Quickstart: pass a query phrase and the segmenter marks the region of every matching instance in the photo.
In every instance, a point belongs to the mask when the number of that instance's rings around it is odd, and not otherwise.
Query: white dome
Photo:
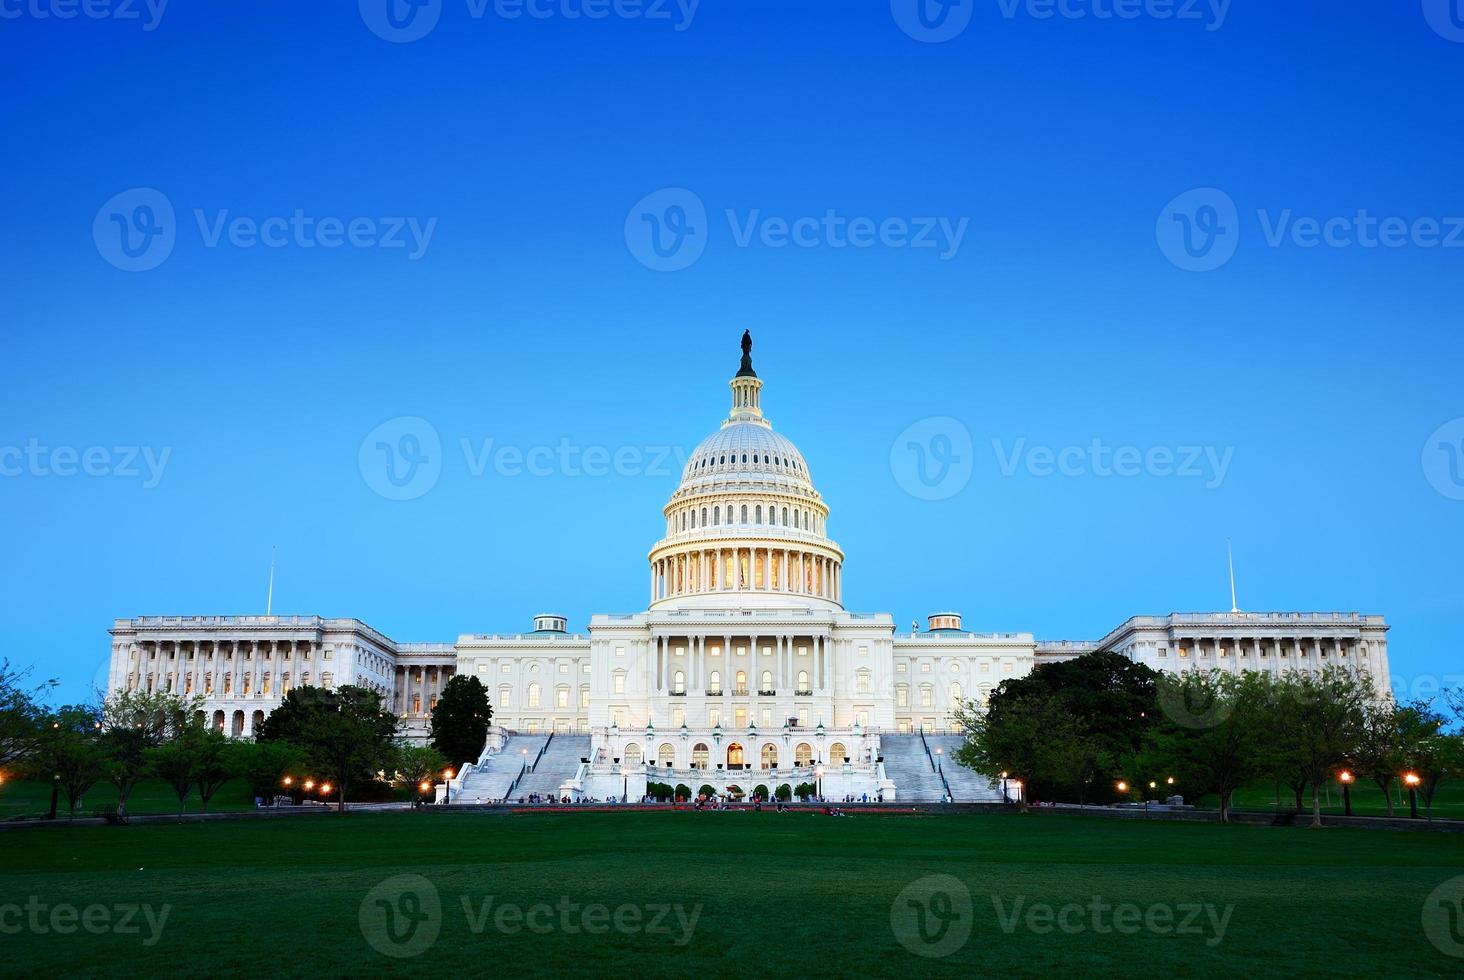
[[[815,492],[805,459],[792,442],[761,422],[731,422],[702,441],[688,459],[675,498],[695,494],[724,492],[752,484],[811,495]]]

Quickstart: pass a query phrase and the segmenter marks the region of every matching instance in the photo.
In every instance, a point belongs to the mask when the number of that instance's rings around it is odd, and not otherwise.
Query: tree
[[[1442,731],[1448,720],[1425,701],[1416,701],[1401,708],[1397,715],[1400,744],[1405,764],[1419,779],[1417,791],[1431,815],[1431,804],[1439,785],[1443,779],[1461,770],[1461,756],[1458,737],[1447,735]]]
[[[202,812],[207,813],[208,804],[215,794],[234,774],[229,765],[229,740],[221,730],[203,724],[190,730],[195,743],[196,757],[195,761],[194,778],[200,798]]]
[[[41,738],[34,757],[33,771],[48,776],[53,786],[65,795],[70,816],[74,817],[76,808],[88,791],[105,776],[107,758],[99,742],[99,716],[95,709],[86,706],[73,705],[62,707],[45,716]],[[55,799],[53,794],[52,817]]]
[[[415,793],[422,793],[421,785],[435,783],[442,775],[448,764],[442,754],[432,747],[406,744],[396,746],[394,765],[397,783]]]
[[[343,814],[349,788],[354,782],[368,780],[376,773],[390,768],[397,725],[397,716],[384,710],[380,695],[366,688],[346,685],[334,690],[306,687],[293,689],[278,708],[264,721],[259,738],[264,741],[287,740],[304,750],[308,763],[319,772],[330,777],[337,795],[338,809]]]
[[[166,692],[117,691],[103,702],[100,715],[102,746],[107,755],[107,776],[118,788],[117,820],[125,820],[126,807],[131,791],[148,770],[147,751],[179,736],[201,703],[201,698],[184,699]]]
[[[305,754],[303,749],[291,742],[256,742],[230,741],[221,752],[221,766],[233,775],[243,779],[249,784],[251,795],[267,800],[280,790],[284,777],[291,776],[298,781],[305,768]]]
[[[28,672],[12,669],[8,660],[0,660],[0,770],[21,764],[31,757],[39,747],[44,712],[41,706],[43,693],[56,684],[54,680],[35,688],[26,688]]]
[[[194,784],[196,765],[195,752],[185,733],[161,745],[144,749],[143,754],[146,772],[163,780],[174,790],[179,802],[178,814],[181,819],[185,811],[187,797]]]
[[[477,762],[484,749],[492,716],[487,689],[476,675],[457,674],[448,680],[431,713],[431,744],[453,765]]]
[[[1165,719],[1151,734],[1146,745],[1146,755],[1156,769],[1180,774],[1181,785],[1199,794],[1213,792],[1219,796],[1219,821],[1229,823],[1231,799],[1236,789],[1265,772],[1263,715],[1265,710],[1267,682],[1262,675],[1191,671],[1178,675],[1164,675],[1158,682],[1161,703],[1187,706],[1184,711],[1165,711]]]
[[[1353,760],[1360,774],[1372,779],[1383,793],[1387,815],[1394,816],[1394,806],[1391,789],[1407,762],[1403,739],[1405,718],[1401,709],[1390,694],[1370,702],[1365,706],[1363,721],[1353,755]]]
[[[1031,784],[1064,779],[1062,743],[1082,736],[1079,722],[1059,697],[1051,692],[1034,691],[1015,697],[994,698],[985,710],[973,702],[963,702],[956,712],[958,724],[965,730],[965,741],[955,754],[959,763],[982,773],[1006,772]],[[1019,808],[1025,812],[1029,793],[1020,793]]]
[[[1024,766],[1034,765],[1039,754],[1042,758],[1042,773],[1030,772],[1011,764],[978,770],[990,775],[1003,769],[1020,773],[1032,795],[1085,800],[1088,785],[1097,778],[1105,786],[1111,785],[1112,767],[1122,758],[1139,750],[1146,734],[1161,718],[1156,685],[1157,673],[1118,654],[1103,652],[1039,666],[1026,676],[1003,681],[989,697],[985,711],[974,705],[966,705],[964,728],[979,714],[987,714],[994,731],[1000,731],[1007,707],[1020,704],[1018,719],[1027,718],[1034,706],[1040,706],[1051,719],[1060,723],[1061,728],[1032,732],[1040,745],[1033,743]]]
[[[1319,788],[1355,748],[1362,730],[1370,692],[1358,678],[1346,669],[1331,667],[1318,673],[1294,672],[1271,682],[1272,697],[1270,703],[1278,751],[1304,774],[1311,786],[1312,828],[1321,828]]]

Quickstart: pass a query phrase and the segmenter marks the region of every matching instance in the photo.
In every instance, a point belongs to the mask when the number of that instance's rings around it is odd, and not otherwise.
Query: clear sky
[[[1406,695],[1464,673],[1457,642],[1464,611],[1464,477],[1448,454],[1464,452],[1464,285],[1464,15],[1441,2],[1313,4],[1065,0],[968,0],[951,8],[882,2],[534,0],[532,17],[517,0],[331,3],[225,0],[77,7],[65,0],[0,0],[4,384],[0,391],[4,652],[81,698],[104,669],[113,617],[263,612],[271,544],[279,547],[274,611],[358,617],[403,642],[528,629],[535,611],[563,612],[582,631],[590,614],[645,608],[646,556],[679,473],[660,448],[685,454],[725,416],[741,330],[752,329],[768,415],[804,452],[846,554],[846,605],[910,620],[951,607],[975,630],[1096,639],[1131,614],[1229,609],[1225,540],[1233,537],[1242,609],[1380,612],[1391,622],[1391,662]]]

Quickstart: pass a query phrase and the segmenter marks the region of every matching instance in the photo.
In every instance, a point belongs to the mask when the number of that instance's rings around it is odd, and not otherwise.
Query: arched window
[[[760,759],[762,768],[767,769],[776,769],[778,762],[778,754],[776,746],[771,743],[767,743],[761,748]]]
[[[709,690],[716,691],[721,691],[721,679],[719,671],[714,670],[709,673]]]
[[[541,697],[541,686],[537,683],[531,683],[528,688],[527,708],[536,708],[540,707]]]
[[[704,743],[698,743],[693,747],[692,756],[692,764],[694,768],[703,769],[707,769],[709,762],[709,747]]]
[[[808,766],[812,764],[813,754],[811,746],[807,743],[799,743],[795,749],[795,765],[802,767]]]
[[[720,525],[721,521],[720,506],[716,506],[713,511],[714,517],[713,525]]]
[[[800,516],[799,511],[795,510],[793,516],[793,526],[796,530],[800,528]]]
[[[745,694],[747,690],[747,676],[745,671],[737,671],[735,677],[736,689],[734,693],[740,693]]]
[[[628,766],[637,766],[641,764],[642,758],[642,752],[640,746],[636,743],[632,742],[625,746],[623,757],[624,764]]]
[[[678,694],[685,693],[685,675],[683,671],[678,670],[673,674],[672,691]]]
[[[788,508],[782,508],[781,522],[784,527],[788,526],[789,522],[789,517]]]
[[[847,751],[842,742],[835,742],[830,745],[828,762],[833,765],[841,765],[846,761]]]
[[[701,522],[702,526],[707,526],[707,513],[708,513],[706,508],[702,508],[701,513]]]
[[[951,701],[953,707],[958,707],[961,701],[963,693],[961,685],[957,682],[953,682],[950,687]]]
[[[747,505],[741,505],[741,523],[745,524],[748,523],[748,510]]]
[[[670,767],[674,765],[675,757],[675,747],[670,743],[664,743],[659,747],[658,760],[659,764],[664,767]]]
[[[808,671],[799,671],[797,678],[797,691],[805,693],[810,692],[810,677]]]
[[[769,691],[773,689],[773,673],[769,670],[764,670],[761,675],[760,690],[765,691]]]

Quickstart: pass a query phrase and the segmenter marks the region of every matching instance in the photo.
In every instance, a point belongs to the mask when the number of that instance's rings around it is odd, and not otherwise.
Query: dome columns
[[[842,606],[842,557],[836,550],[812,544],[805,547],[785,542],[727,542],[718,544],[700,543],[662,549],[651,556],[651,604],[700,596],[759,594],[773,596],[795,596],[818,599]]]

